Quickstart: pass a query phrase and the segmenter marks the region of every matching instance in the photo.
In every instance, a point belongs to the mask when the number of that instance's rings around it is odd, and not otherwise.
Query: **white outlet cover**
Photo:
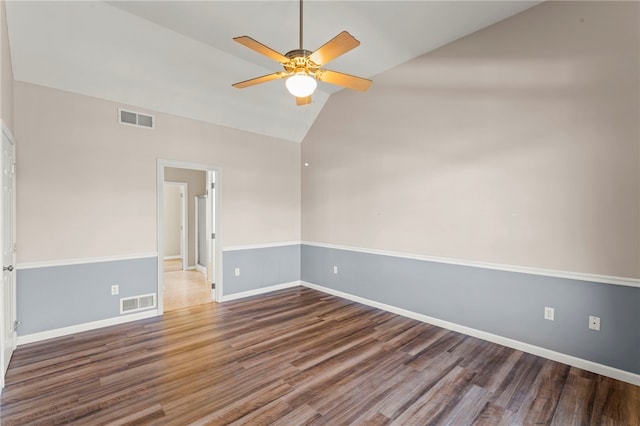
[[[589,316],[589,329],[596,331],[600,331],[600,317],[594,316]]]
[[[554,321],[554,308],[549,307],[545,307],[544,310],[544,318],[547,320]]]
[[[336,266],[333,267],[333,272],[334,274],[338,274],[338,267]]]
[[[235,272],[234,270],[235,276],[240,276],[240,268],[235,268]]]
[[[111,288],[111,294],[114,295],[118,295],[119,293],[119,286],[117,285],[112,285]]]

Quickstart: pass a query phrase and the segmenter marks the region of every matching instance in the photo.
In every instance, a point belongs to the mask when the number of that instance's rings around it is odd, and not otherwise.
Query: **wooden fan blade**
[[[345,87],[351,89],[361,91],[366,91],[370,87],[372,80],[330,70],[321,69],[316,72],[316,78],[320,81]]]
[[[278,72],[247,80],[233,84],[232,86],[238,88],[243,88],[263,83],[277,79],[286,77],[286,72]]]
[[[276,51],[250,37],[246,36],[234,37],[233,40],[253,50],[278,62],[283,64],[288,63],[290,59]]]
[[[323,65],[340,56],[358,46],[361,43],[346,31],[345,30],[326,43],[310,55],[309,59],[318,65]]]
[[[311,103],[312,99],[311,95],[310,95],[306,97],[296,97],[296,102],[297,106],[299,106],[306,105]]]

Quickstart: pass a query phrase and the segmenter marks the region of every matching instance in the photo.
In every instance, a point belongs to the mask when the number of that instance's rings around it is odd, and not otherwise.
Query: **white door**
[[[15,258],[14,204],[15,198],[15,183],[14,179],[15,171],[15,155],[14,146],[6,135],[2,132],[2,146],[1,167],[2,191],[0,213],[0,236],[2,247],[2,264],[3,268],[2,279],[2,297],[1,310],[2,326],[0,330],[1,337],[2,379],[2,386],[4,386],[4,376],[16,345],[16,296],[14,262]]]
[[[195,263],[196,269],[204,273],[207,278],[208,253],[206,227],[206,214],[208,195],[202,195],[200,196],[195,196],[195,245]]]

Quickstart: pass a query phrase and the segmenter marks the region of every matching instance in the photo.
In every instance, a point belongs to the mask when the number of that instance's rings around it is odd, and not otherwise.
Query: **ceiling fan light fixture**
[[[305,73],[301,72],[302,73],[297,73],[287,78],[285,82],[286,87],[289,92],[294,96],[299,98],[303,98],[312,95],[315,90],[317,86],[316,79]]]
[[[343,73],[320,68],[325,64],[353,49],[361,43],[347,32],[343,31],[313,52],[303,49],[303,15],[302,0],[299,0],[300,44],[299,49],[291,50],[284,55],[257,41],[248,36],[234,37],[233,40],[279,63],[285,71],[276,72],[236,83],[231,86],[238,88],[244,88],[274,80],[286,78],[285,85],[288,91],[296,98],[296,106],[309,105],[312,101],[311,96],[317,87],[317,80],[355,90],[366,91],[371,84],[371,80]]]

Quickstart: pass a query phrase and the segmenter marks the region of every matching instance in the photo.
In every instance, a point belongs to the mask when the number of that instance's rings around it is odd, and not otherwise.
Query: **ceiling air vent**
[[[148,295],[143,295],[120,299],[120,312],[121,314],[133,312],[147,309],[156,307],[156,299],[155,294],[146,294]]]
[[[118,111],[119,121],[121,124],[130,125],[152,129],[154,128],[154,117],[150,115],[140,113],[132,111],[126,110],[120,108]]]

